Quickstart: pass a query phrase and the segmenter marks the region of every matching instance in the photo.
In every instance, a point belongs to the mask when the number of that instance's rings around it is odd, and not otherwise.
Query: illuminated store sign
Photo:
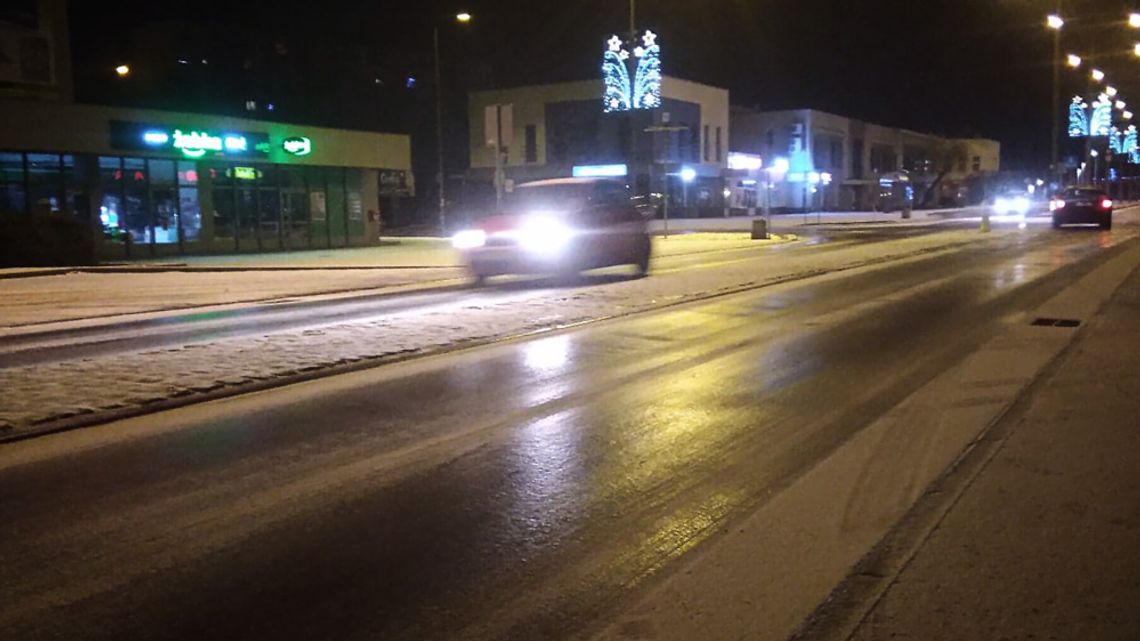
[[[149,151],[165,151],[178,152],[184,157],[196,159],[207,157],[230,157],[263,158],[269,155],[270,149],[269,136],[263,133],[212,130],[201,128],[149,124],[120,121],[111,121],[111,144],[114,149]]]
[[[627,164],[609,164],[607,165],[586,165],[572,166],[572,177],[617,177],[626,176],[628,172]]]
[[[310,138],[302,136],[286,138],[282,143],[282,147],[285,152],[297,156],[304,156],[309,155],[312,151],[312,142]]]

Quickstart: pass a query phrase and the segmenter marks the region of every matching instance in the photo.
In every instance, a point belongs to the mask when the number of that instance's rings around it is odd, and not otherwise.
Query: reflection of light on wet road
[[[571,343],[570,334],[560,334],[546,338],[530,341],[523,346],[523,356],[526,367],[539,372],[547,372],[560,369],[565,366],[569,358]]]
[[[515,526],[521,526],[531,535],[539,534],[550,535],[555,529],[558,513],[571,507],[572,497],[581,498],[579,488],[583,457],[579,453],[579,440],[578,411],[566,410],[533,421],[520,428],[512,453],[516,472],[512,474],[511,491],[515,498],[512,521]]]

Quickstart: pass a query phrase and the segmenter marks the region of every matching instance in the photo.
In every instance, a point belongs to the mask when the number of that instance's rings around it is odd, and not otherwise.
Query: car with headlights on
[[[513,274],[575,274],[585,270],[623,264],[633,265],[641,276],[648,272],[651,250],[647,211],[636,206],[624,181],[600,178],[562,178],[536,181],[517,185],[511,193],[505,195],[499,211],[470,228],[459,231],[452,238],[452,244],[461,253],[477,285],[491,276]]]
[[[1098,225],[1103,229],[1112,229],[1113,202],[1104,190],[1094,187],[1070,187],[1063,191],[1051,200],[1050,205],[1053,229],[1058,229],[1064,225],[1075,224],[1093,224]]]
[[[994,213],[1000,216],[1005,216],[1012,215],[1024,217],[1030,210],[1032,205],[1031,201],[1027,193],[1023,191],[1009,191],[997,197],[994,202]]]

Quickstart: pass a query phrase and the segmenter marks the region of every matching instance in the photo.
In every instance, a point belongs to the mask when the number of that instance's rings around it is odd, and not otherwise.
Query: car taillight
[[[1111,209],[1113,205],[1113,201],[1106,198],[1101,201],[1100,205],[1102,209]]]
[[[1065,207],[1065,201],[1061,199],[1054,199],[1050,204],[1051,211],[1054,210],[1061,209]]]

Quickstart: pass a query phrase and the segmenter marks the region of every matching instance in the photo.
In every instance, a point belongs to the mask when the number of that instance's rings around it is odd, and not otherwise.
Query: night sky
[[[729,88],[733,104],[770,108],[812,107],[881,123],[947,135],[991,137],[1002,141],[1007,168],[1039,167],[1048,164],[1052,41],[1043,19],[1057,0],[748,0],[638,0],[638,27],[658,32],[666,74]],[[373,76],[402,91],[406,76],[417,77],[419,92],[430,77],[431,20],[440,19],[446,73],[445,90],[460,96],[469,89],[596,77],[602,43],[610,33],[628,29],[628,4],[617,0],[475,0],[459,3],[321,1],[225,2],[202,0],[193,3],[73,0],[73,40],[78,58],[79,98],[97,102],[116,101],[114,80],[105,70],[124,57],[144,67],[150,57],[167,56],[136,36],[156,24],[178,23],[179,45],[207,52],[213,47],[286,48],[277,64],[305,76],[322,75],[322,65],[344,67],[339,95],[308,82],[280,81],[270,87],[282,105],[303,94],[311,102],[348,103],[359,97],[364,112],[376,112],[374,105],[405,100],[412,109],[384,111],[392,116],[376,125],[416,132],[424,129],[424,99],[398,95],[395,88],[371,97]],[[1065,0],[1068,21],[1062,53],[1099,54],[1097,61],[1127,100],[1131,94],[1140,108],[1140,61],[1129,53],[1140,32],[1128,32],[1123,22],[1133,2],[1118,0]],[[1063,71],[1062,103],[1085,87],[1085,72]],[[334,125],[361,126],[361,122],[341,105],[336,114],[311,117]],[[450,25],[445,18],[462,7],[476,16],[469,26]],[[215,83],[218,92],[240,92],[250,79]],[[152,102],[172,92],[156,90],[133,95],[133,102]],[[227,64],[241,66],[240,56],[218,56],[214,74]],[[228,45],[218,44],[211,34],[229,33]]]

